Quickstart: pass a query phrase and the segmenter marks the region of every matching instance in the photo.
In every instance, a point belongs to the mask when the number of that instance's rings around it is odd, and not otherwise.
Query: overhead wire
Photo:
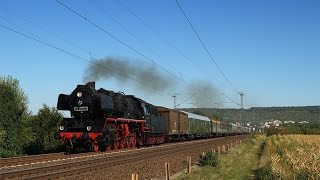
[[[204,48],[206,52],[209,56],[211,60],[215,65],[220,72],[228,83],[238,92],[239,92],[238,90],[231,82],[227,77],[215,60],[211,54],[202,40],[192,24],[185,12],[179,3],[178,0],[176,0],[176,2],[180,9],[182,13],[188,22],[192,29],[195,34],[203,47]]]
[[[21,19],[44,31],[49,34],[50,34],[63,41],[83,51],[84,51],[90,55],[90,58],[95,57],[93,58],[97,59],[99,58],[90,51],[77,45],[74,43],[63,38],[55,33],[51,32],[43,27],[34,23],[28,19],[24,17],[19,16],[15,14],[14,15],[18,16]],[[145,44],[141,41],[133,34],[123,25],[109,14],[102,9],[98,6],[97,8],[99,8],[103,13],[109,17],[115,22],[123,28],[126,32],[132,36],[138,41],[142,44],[144,45]],[[0,15],[0,19],[1,18],[12,24],[13,24],[21,29],[23,29],[21,27],[5,18]],[[154,54],[160,58],[160,56],[151,49],[150,49]],[[35,35],[28,31],[28,33],[32,35],[37,38],[39,38],[39,37]],[[165,61],[164,61],[167,65],[171,65]],[[173,69],[175,68],[171,66]],[[10,13],[13,14],[11,11]]]
[[[183,82],[192,88],[196,90],[198,90],[197,89],[183,79],[182,79],[169,71],[162,66],[157,63],[139,51],[123,41],[112,34],[108,31],[104,29],[95,23],[91,20],[81,14],[75,10],[61,2],[62,1],[56,0],[56,2],[57,2],[64,7],[81,18],[89,23],[95,27],[111,37],[115,40],[119,42],[120,43],[133,51],[146,59],[151,62],[158,66],[165,71],[180,81]],[[207,97],[210,98],[211,100],[211,97]]]
[[[174,45],[166,38],[158,32],[152,27],[149,25],[141,18],[134,12],[128,7],[119,0],[114,0],[117,2],[130,13],[135,17],[144,25],[152,32],[162,39],[173,48],[185,58],[189,61],[195,64],[193,60],[187,56],[179,49]]]
[[[76,44],[65,39],[60,36],[59,36],[55,33],[49,31],[39,25],[36,24],[24,17],[18,17],[26,21],[34,26],[35,26],[40,29],[48,33],[69,44],[73,46],[90,54],[90,60],[92,63],[91,57],[93,57],[96,59],[98,59],[99,58],[95,55],[91,53],[91,51],[85,49],[77,45]],[[0,18],[5,20],[7,22],[14,25],[23,30],[26,31],[26,30],[20,26],[4,17],[0,15]],[[28,30],[27,32],[36,38],[32,40],[38,40],[41,38]],[[80,58],[83,60],[89,60],[84,58],[83,58],[80,56],[73,53],[68,54],[71,55],[75,57]],[[46,43],[46,45],[52,45],[52,43],[50,43],[47,41],[41,40],[41,41]],[[165,92],[165,94],[170,95],[168,92]],[[130,72],[130,74],[135,75],[137,74],[135,74]],[[60,48],[59,50],[61,51],[62,49]],[[139,83],[140,83],[144,84],[140,81]],[[22,35],[23,33],[19,34]],[[111,70],[110,68],[107,69]],[[12,28],[11,30],[13,30]],[[39,39],[36,39],[37,38]]]
[[[0,23],[0,27],[1,27],[15,33],[32,40],[44,45],[52,48],[64,53],[73,57],[77,59],[79,59],[87,63],[93,64],[94,65],[100,68],[108,69],[109,70],[115,70],[106,66],[102,66],[99,64],[94,62],[89,59],[84,58],[76,54],[63,49],[58,47],[54,45],[39,39],[30,36],[26,34],[13,29],[9,27],[5,26],[1,24]],[[129,76],[127,76],[128,78],[137,82],[143,85],[145,85],[146,84],[141,81]],[[163,90],[159,89],[157,89],[153,88],[153,89],[161,92],[170,96],[171,94]]]
[[[187,60],[190,62],[202,71],[204,70],[206,71],[208,70],[204,68],[195,63],[194,60],[193,60],[190,58],[178,48],[166,38],[157,31],[152,27],[148,24],[140,17],[127,6],[119,0],[113,0],[115,1],[119,4],[131,14],[135,17],[146,27],[157,36],[164,41],[171,47],[174,49],[182,56]],[[217,79],[214,79],[222,85],[228,88],[229,90],[234,91],[237,93],[238,93],[238,89],[237,91],[236,88],[233,89],[228,86]],[[232,102],[235,102],[233,99]],[[232,99],[230,98],[228,97],[228,99]],[[227,95],[222,94],[225,96]],[[240,103],[235,103],[238,104]]]
[[[193,94],[182,102],[176,105],[176,107],[177,107],[186,102],[190,99],[196,95],[196,93],[193,93]]]
[[[73,42],[70,41],[62,37],[56,33],[50,31],[45,28],[41,25],[35,23],[30,20],[31,19],[26,17],[20,16],[12,11],[13,10],[8,10],[8,8],[6,8],[7,12],[8,12],[13,15],[17,16],[18,18],[23,20],[24,21],[41,30],[53,36],[62,41],[66,42],[66,43],[75,47],[80,50],[81,50],[85,52],[91,57],[96,57],[97,59],[97,56],[93,54],[90,50],[84,49],[86,48],[81,47]],[[2,17],[3,19],[7,19],[1,16],[0,17]],[[13,24],[13,22],[9,22],[12,24]],[[15,26],[19,27],[18,25]],[[7,20],[8,22],[8,19]],[[95,56],[92,56],[93,55]]]
[[[34,38],[32,37],[23,33],[17,31],[11,28],[6,27],[2,25],[0,26],[3,28],[5,28],[16,33],[21,35],[38,42],[55,49],[67,54],[76,58],[80,59],[89,63],[95,64],[97,66],[101,66],[97,64],[92,62],[91,59],[90,60],[82,57],[74,53],[72,53],[56,46],[51,43],[50,43],[46,41],[40,40],[40,38],[34,34],[29,32],[27,32],[36,38]],[[90,58],[91,57],[91,51],[89,51],[67,40],[66,40],[63,38],[54,33],[52,33],[47,30],[46,30],[40,26],[42,30],[46,31],[47,32],[52,34],[62,40],[76,47],[85,51],[90,54]],[[129,77],[129,78],[142,84],[144,83],[140,81]],[[169,93],[162,90],[159,90],[163,93],[170,95]],[[17,27],[22,28],[20,27],[16,25]],[[186,83],[189,85],[188,83],[184,81]],[[32,22],[29,23],[33,24]]]
[[[157,53],[144,42],[131,32],[130,31],[128,28],[115,18],[109,13],[104,10],[101,6],[97,5],[96,5],[94,0],[91,0],[91,3],[95,5],[94,6],[102,12],[107,16],[113,21],[117,24],[127,33],[131,36],[142,45],[152,53],[160,60],[170,67],[172,69],[175,71],[176,69],[170,64],[166,61]]]
[[[25,29],[23,28],[17,24],[4,17],[0,15],[0,18],[7,22],[8,23],[15,26],[20,29]],[[39,36],[38,36],[33,33],[29,31],[24,30],[26,31],[26,32],[30,34],[30,36],[33,36],[35,38],[39,38]],[[47,41],[42,41],[48,43],[49,44]]]
[[[244,93],[244,98],[247,106],[249,109],[250,106],[249,105],[246,97]]]
[[[99,6],[96,6],[96,8],[100,9],[105,15],[109,17],[115,22],[123,29],[129,34],[133,37],[139,42],[146,47],[147,47],[141,40],[132,33],[121,23],[117,20],[110,14],[108,13],[103,9]],[[139,17],[132,11],[129,9],[119,1],[119,3],[123,5],[123,7],[124,7],[133,14],[141,21],[142,21],[145,26],[146,26],[155,33],[159,35],[161,38],[161,35],[156,32],[152,27],[147,24]],[[149,50],[159,58],[161,59],[161,57],[150,48],[148,48]],[[176,47],[172,44],[166,39],[165,39],[171,46],[175,48]],[[181,72],[179,72],[180,76],[180,78],[184,81],[183,77]],[[165,61],[164,61],[166,64],[173,68],[175,68],[174,67]],[[236,101],[231,100],[236,104],[239,104],[235,102]],[[177,50],[179,51],[184,55],[178,48]],[[214,103],[217,104],[222,104],[220,103]],[[191,97],[187,99],[188,101]],[[227,96],[225,95],[223,94],[223,96]],[[192,59],[189,60],[192,61]],[[186,58],[188,58],[187,56]],[[229,97],[228,99],[230,99]]]
[[[81,14],[70,7],[61,2],[62,1],[56,0],[56,2],[57,2],[64,7],[75,14],[83,19],[95,27],[111,37],[115,40],[117,41],[131,50],[138,54],[152,63],[156,65],[165,71],[169,74],[178,79],[182,81],[184,81],[179,77],[172,73],[162,66],[139,51],[132,46],[126,43],[112,34],[108,31],[99,26],[95,23]]]

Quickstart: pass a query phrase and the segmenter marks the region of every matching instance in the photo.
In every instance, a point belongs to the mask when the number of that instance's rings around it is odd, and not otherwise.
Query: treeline
[[[253,107],[249,109],[235,109],[213,108],[183,108],[184,111],[201,113],[202,115],[209,116],[212,114],[219,116],[226,122],[235,122],[240,120],[240,116],[244,123],[250,122],[252,124],[258,124],[263,123],[269,121],[277,120],[284,121],[290,121],[299,122],[307,120],[310,124],[311,123],[319,122],[320,112],[320,106],[302,106],[298,107]]]
[[[0,157],[9,157],[30,154],[34,154],[47,153],[56,151],[59,146],[59,142],[52,137],[62,119],[62,114],[60,114],[56,108],[51,108],[44,104],[43,106],[36,115],[32,115],[28,108],[28,99],[27,97],[21,88],[18,80],[10,76],[6,77],[0,77]]]
[[[284,125],[277,127],[272,127],[267,129],[266,132],[268,136],[281,134],[279,135],[288,134],[309,134],[307,135],[316,134],[320,134],[320,123],[312,123],[308,124],[294,124]]]

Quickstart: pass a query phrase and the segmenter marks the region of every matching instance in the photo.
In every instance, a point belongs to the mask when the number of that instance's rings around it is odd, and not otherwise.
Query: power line
[[[1,25],[1,27],[11,31],[25,37],[42,44],[62,52],[69,55],[73,57],[81,60],[99,67],[102,68],[112,70],[108,67],[105,67],[100,65],[100,64],[94,62],[93,63],[91,59],[87,59],[82,57],[81,56],[74,53],[72,53],[56,46],[51,43],[40,39],[40,37],[31,32],[26,31],[33,36],[35,37],[32,37],[28,35],[8,27]],[[49,31],[38,25],[36,25],[29,20],[24,18],[23,19],[48,33],[49,33],[66,42],[86,52],[90,53],[90,58],[91,56],[91,52],[83,48],[82,48],[75,44]],[[1,16],[0,17],[3,19],[12,24],[13,24],[23,30],[25,29],[21,27],[16,24],[11,22],[7,19]],[[145,84],[144,83],[134,78],[127,76],[128,78],[133,80],[141,84]],[[170,95],[169,93],[163,90],[152,88],[159,91],[165,94]],[[188,85],[191,87],[193,87],[191,85],[184,81]],[[130,73],[131,74],[135,75],[136,74]]]
[[[198,39],[201,43],[203,47],[209,56],[212,61],[216,66],[220,72],[229,84],[238,92],[239,92],[235,86],[233,86],[233,85],[221,69],[217,63],[214,59],[209,51],[200,37],[194,27],[184,11],[180,5],[178,1],[179,0],[176,0],[176,2],[178,5],[181,11],[188,22],[192,29],[196,35]]]
[[[241,106],[241,104],[240,104],[227,96],[226,95],[222,93],[222,95],[232,102],[238,105],[239,106]]]
[[[130,12],[133,15],[147,27],[155,34],[162,38],[171,46],[184,56],[186,58],[192,62],[193,62],[193,60],[189,58],[182,52],[171,43],[170,42],[170,41],[163,37],[155,30],[149,25],[148,24],[144,22],[144,20],[137,15],[120,1],[118,0],[117,1],[117,2]],[[99,6],[97,6],[95,5],[96,8],[100,9],[103,13],[109,17],[115,22],[129,34],[133,37],[139,42],[143,45],[146,46],[139,38],[132,33],[121,23],[115,19],[112,15],[108,13],[103,9]],[[150,48],[148,48],[150,51],[161,59],[161,57]],[[181,80],[185,81],[182,76],[181,72],[179,72]],[[173,68],[175,68],[165,61],[164,61],[166,64]],[[232,100],[231,100],[233,103],[238,104],[238,103]],[[232,99],[228,97],[229,100]],[[227,95],[222,94],[225,96]],[[193,97],[192,95],[190,98]],[[220,80],[219,83],[221,83]],[[191,86],[192,85],[188,84],[189,85]],[[230,87],[226,86],[227,87],[229,88]],[[218,103],[217,103],[215,104],[220,104]],[[93,0],[92,3],[94,2]]]
[[[9,27],[5,26],[1,24],[0,23],[0,27],[1,27],[15,33],[32,40],[44,45],[52,48],[64,53],[73,57],[79,59],[83,61],[94,65],[100,68],[106,69],[109,70],[115,70],[105,66],[101,66],[101,65],[90,60],[82,57],[78,55],[67,51],[54,45],[36,38],[30,36],[21,32],[15,30]],[[136,79],[129,76],[127,76],[128,78],[137,82],[143,85],[145,85],[146,84],[141,81]],[[153,88],[153,89],[161,92],[170,96],[170,93],[167,92],[163,90]]]
[[[245,102],[248,108],[250,107],[247,101],[246,94],[244,94],[244,96]]]
[[[51,43],[41,40],[40,39],[40,38],[32,33],[28,32],[34,36],[35,37],[32,37],[23,33],[17,31],[13,29],[3,26],[2,27],[12,31],[16,33],[21,35],[38,42],[55,49],[60,51],[69,55],[87,62],[93,64],[97,66],[101,66],[99,64],[95,63],[92,62],[91,59],[89,60],[78,55],[74,53],[69,52],[63,49],[56,46]],[[82,48],[81,48],[73,43],[71,43],[68,41],[60,37],[58,37],[58,38],[63,40],[85,51],[90,53],[90,58],[91,56],[91,52],[86,50]],[[142,84],[144,84],[144,83],[140,81],[130,77],[129,78]],[[164,91],[160,90],[158,90],[168,95],[170,95],[170,94]],[[183,80],[183,82],[184,82],[191,87],[193,87],[192,86]],[[17,26],[20,28],[22,27]],[[47,30],[44,31],[48,32]],[[52,34],[56,35],[53,33],[52,33]],[[104,68],[106,68],[105,66]],[[110,69],[109,67],[108,69]]]
[[[144,25],[152,32],[162,39],[163,40],[173,48],[179,53],[186,59],[195,64],[193,60],[188,57],[179,49],[174,45],[166,38],[162,35],[149,25],[141,18],[129,8],[119,0],[115,0],[130,13],[135,17]]]
[[[118,38],[106,30],[99,26],[95,23],[78,12],[61,2],[62,1],[56,0],[56,2],[57,2],[64,7],[70,11],[77,15],[83,19],[88,22],[95,27],[108,35],[120,43],[133,51],[146,59],[154,64],[158,66],[165,71],[171,75],[182,81],[183,81],[182,79],[177,76],[166,69],[162,66],[151,59],[139,51],[123,41]]]
[[[146,27],[157,36],[164,41],[175,50],[183,57],[194,65],[198,68],[200,69],[198,70],[204,71],[202,70],[208,71],[207,69],[199,65],[193,60],[190,58],[178,48],[165,37],[162,35],[152,27],[149,25],[140,17],[127,6],[119,0],[113,0],[116,1],[118,3],[131,14],[135,17]],[[224,83],[217,79],[214,79],[222,85],[233,91],[235,90],[233,89],[231,88]],[[238,92],[236,89],[235,92],[238,93]]]
[[[117,24],[126,32],[142,45],[156,56],[163,62],[169,66],[174,70],[175,70],[175,68],[161,57],[160,56],[159,54],[154,51],[154,50],[144,43],[144,42],[131,32],[129,30],[127,27],[117,20],[109,13],[108,13],[102,8],[100,7],[102,6],[96,5],[95,5],[93,0],[90,2],[92,2],[98,10],[99,8],[101,12],[102,12],[107,16],[113,21]]]
[[[0,28],[1,27],[5,29],[9,30],[15,33],[30,39],[42,44],[50,47],[62,52],[71,56],[82,60],[87,61],[87,59],[81,57],[81,56],[71,53],[60,48],[46,42],[35,38],[28,35],[15,30],[6,26],[0,24]]]
[[[13,25],[19,28],[20,29],[24,30],[24,28],[23,28],[15,23],[4,17],[0,15],[0,18],[4,20],[8,23]],[[29,31],[27,31],[25,30],[25,31],[35,38],[39,38],[39,36],[38,36],[33,33]],[[48,42],[43,40],[43,42],[50,44]]]
[[[51,35],[79,49],[89,54],[91,59],[91,57],[93,57],[97,59],[98,59],[96,55],[94,55],[91,51],[87,50],[86,49],[79,46],[72,42],[65,39],[53,32],[51,32],[43,27],[34,23],[28,19],[24,17],[22,17],[16,14],[11,11],[8,11],[12,14],[17,16],[21,19],[42,30]],[[123,25],[109,14],[110,13],[105,12],[100,6],[95,6],[98,8],[106,15],[119,25],[129,34],[142,44],[147,47],[142,41],[141,41]],[[20,29],[24,29],[23,28],[5,18],[0,15],[0,19],[1,18],[10,23],[20,28]],[[26,31],[30,34],[37,38],[40,38],[32,33],[32,32]],[[160,58],[162,58],[150,48],[149,48],[154,54]],[[174,69],[170,64],[163,60],[165,63]]]
[[[76,44],[65,39],[55,33],[49,31],[39,25],[36,24],[29,20],[24,17],[21,17],[20,15],[20,19],[22,19],[33,25],[38,28],[58,38],[59,39],[64,41],[71,45],[76,47],[90,54],[90,60],[89,60],[78,55],[74,53],[71,53],[63,49],[59,48],[51,43],[48,42],[43,40],[38,40],[41,38],[31,32],[27,31],[30,34],[35,37],[34,39],[30,39],[40,42],[38,41],[42,41],[39,43],[45,43],[45,45],[49,46],[65,53],[76,58],[87,61],[90,63],[94,64],[91,59],[92,55],[91,51],[89,51],[77,45]],[[21,29],[23,29],[23,28],[14,23],[10,22],[9,20],[5,18],[0,16],[3,19],[12,24],[13,24]],[[193,87],[189,84],[188,84],[184,79],[183,82],[184,82],[191,87]],[[165,94],[169,95],[169,93],[165,92]],[[92,57],[96,57],[97,59],[97,55]],[[131,73],[131,74],[135,75],[136,74]],[[133,79],[133,80],[137,81],[138,80]],[[142,84],[144,83],[140,82],[138,82]],[[22,35],[21,33],[20,35]],[[24,35],[26,35],[25,33]],[[131,35],[133,35],[132,33]],[[30,38],[29,36],[28,38]],[[181,78],[182,80],[182,77]]]
[[[108,35],[117,41],[133,51],[151,62],[158,66],[162,69],[166,71],[168,73],[176,78],[181,81],[193,88],[197,90],[196,88],[192,87],[189,83],[177,76],[172,73],[154,61],[146,56],[147,55],[142,54],[142,53],[131,46],[118,38],[106,30],[99,26],[95,23],[81,14],[70,7],[61,2],[62,1],[56,0],[56,2],[57,2],[64,7],[75,14],[91,24],[92,25]],[[211,99],[210,96],[209,98]]]
[[[21,19],[26,22],[39,29],[65,42],[87,53],[92,57],[91,55],[93,54],[92,52],[82,47],[81,47],[73,42],[69,41],[55,33],[48,30],[42,26],[33,22],[29,19],[25,17],[20,16],[11,10],[6,9],[9,13],[16,16],[20,19]],[[23,28],[11,22],[10,23],[15,25],[20,28],[23,29]],[[7,21],[9,22],[9,20],[1,16],[0,17],[1,17]],[[36,37],[33,33],[29,32],[31,34]],[[96,55],[95,57],[97,57]]]
[[[195,93],[193,93],[193,94],[182,102],[175,106],[176,107],[177,107],[186,102],[194,96],[197,94]]]

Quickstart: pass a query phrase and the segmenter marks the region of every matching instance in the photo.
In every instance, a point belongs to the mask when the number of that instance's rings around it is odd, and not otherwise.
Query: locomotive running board
[[[112,122],[127,122],[128,123],[130,122],[133,123],[131,122],[136,123],[144,123],[147,121],[145,120],[140,120],[132,119],[118,118],[106,118],[107,121]]]

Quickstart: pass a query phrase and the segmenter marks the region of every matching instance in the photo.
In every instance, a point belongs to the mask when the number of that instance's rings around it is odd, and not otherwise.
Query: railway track
[[[85,156],[89,156],[96,153],[83,153],[66,155],[63,153],[49,153],[51,154],[46,154],[34,155],[17,157],[9,158],[0,158],[0,170],[8,168],[13,168],[17,166],[26,166],[30,165],[37,164],[45,163],[53,161],[65,160],[77,157]]]
[[[48,154],[34,155],[17,157],[9,158],[0,158],[0,167],[1,169],[4,168],[12,166],[12,167],[17,165],[21,165],[33,163],[44,161],[48,160],[55,159],[62,157],[63,153],[51,153],[53,154]]]
[[[103,153],[98,156],[90,156],[93,158],[88,158],[78,159],[72,162],[68,161],[61,161],[57,164],[52,163],[44,164],[38,167],[30,167],[26,169],[13,169],[9,171],[0,173],[0,179],[9,179],[13,178],[26,179],[46,179],[59,178],[69,176],[79,175],[79,173],[83,173],[96,171],[100,169],[131,163],[139,161],[145,161],[152,158],[156,157],[163,156],[170,154],[179,153],[193,150],[200,147],[206,147],[204,146],[212,147],[213,144],[229,143],[241,138],[243,138],[246,136],[237,136],[235,137],[221,138],[213,139],[209,139],[197,141],[193,141],[180,143],[168,144],[160,146],[156,146],[149,148],[144,148],[136,150],[120,151],[117,153]]]

